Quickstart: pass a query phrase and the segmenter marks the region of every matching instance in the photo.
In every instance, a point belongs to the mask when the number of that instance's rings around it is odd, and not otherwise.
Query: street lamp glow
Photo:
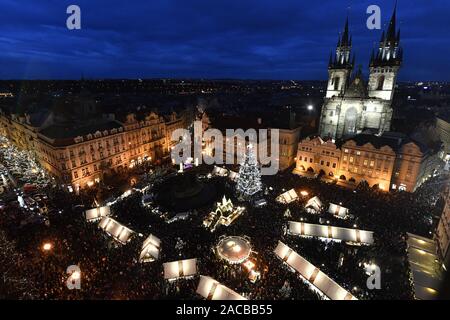
[[[308,105],[307,108],[310,112],[311,111],[314,109],[313,105]]]
[[[46,251],[50,251],[52,248],[52,244],[47,242],[48,243],[44,243],[42,247],[43,250]]]

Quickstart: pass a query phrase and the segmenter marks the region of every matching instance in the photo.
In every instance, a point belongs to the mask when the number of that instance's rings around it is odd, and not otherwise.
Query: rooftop
[[[105,121],[103,122],[95,122],[88,124],[82,124],[70,123],[58,124],[52,125],[40,131],[40,134],[48,138],[55,140],[54,144],[60,146],[70,145],[74,143],[73,139],[79,136],[85,136],[89,134],[93,134],[98,131],[102,132],[105,130],[110,130],[122,127],[120,123],[116,121]]]

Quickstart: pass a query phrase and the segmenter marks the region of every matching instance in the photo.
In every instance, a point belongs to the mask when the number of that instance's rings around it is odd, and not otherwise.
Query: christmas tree
[[[249,143],[247,150],[244,160],[240,167],[239,172],[239,177],[237,180],[237,184],[236,186],[237,192],[245,198],[249,198],[258,192],[262,190],[261,177],[260,169],[257,161],[253,146]]]

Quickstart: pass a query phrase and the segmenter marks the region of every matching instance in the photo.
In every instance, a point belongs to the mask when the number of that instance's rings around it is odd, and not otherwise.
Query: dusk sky
[[[83,73],[86,78],[229,78],[252,79],[326,79],[329,53],[335,49],[338,33],[342,30],[348,11],[357,65],[361,64],[366,72],[372,47],[380,40],[381,30],[369,30],[366,26],[366,8],[373,3],[381,7],[383,26],[390,20],[395,0],[227,0],[134,0],[130,1],[116,0],[0,0],[2,12],[0,22],[2,32],[0,36],[0,79],[79,79]],[[399,80],[450,80],[450,0],[398,0],[398,24],[401,29],[401,44],[404,50],[404,61]],[[81,7],[81,30],[67,30],[66,25],[66,9],[71,3]]]

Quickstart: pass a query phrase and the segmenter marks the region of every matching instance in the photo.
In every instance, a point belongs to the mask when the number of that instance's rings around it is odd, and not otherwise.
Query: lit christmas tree
[[[261,175],[260,170],[252,144],[248,144],[247,151],[244,160],[240,167],[239,172],[239,177],[237,180],[237,184],[236,186],[237,192],[245,198],[249,198],[258,192],[262,190]]]

